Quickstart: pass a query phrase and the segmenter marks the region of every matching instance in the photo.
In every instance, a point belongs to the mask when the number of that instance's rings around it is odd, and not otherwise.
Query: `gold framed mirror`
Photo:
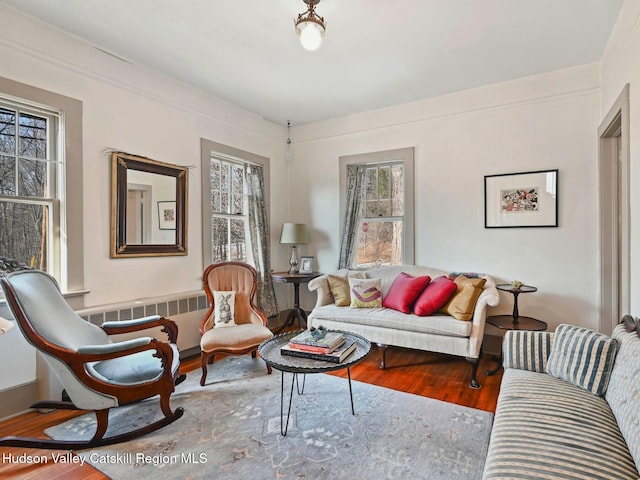
[[[187,222],[188,168],[169,164],[121,152],[111,152],[112,170],[111,244],[111,258],[154,256],[187,255]]]

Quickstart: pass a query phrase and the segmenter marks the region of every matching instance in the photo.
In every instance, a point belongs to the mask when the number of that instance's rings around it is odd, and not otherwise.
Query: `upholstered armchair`
[[[170,398],[176,383],[184,379],[178,372],[179,363],[178,350],[175,344],[178,333],[177,326],[171,320],[156,316],[117,322],[105,322],[100,328],[79,317],[65,301],[54,278],[44,272],[36,270],[24,270],[10,273],[0,278],[5,297],[19,327],[29,343],[35,347],[58,378],[71,401],[45,401],[34,404],[32,408],[77,409],[94,411],[97,419],[96,432],[91,440],[63,441],[22,437],[0,437],[0,446],[10,446],[55,449],[79,449],[119,443],[156,430],[180,418],[183,413],[182,407],[171,411]],[[110,408],[137,402],[157,395],[164,418],[124,433],[106,437]],[[169,343],[147,336],[114,343],[108,335],[133,332],[159,326],[168,335]]]
[[[254,304],[258,281],[257,271],[251,266],[240,262],[222,262],[208,266],[203,273],[203,287],[210,306],[200,323],[202,376],[200,383],[204,387],[207,375],[207,365],[213,363],[215,355],[220,354],[242,355],[250,353],[255,359],[258,346],[274,335],[267,326],[267,316]],[[267,372],[271,374],[271,367],[267,364]],[[234,301],[229,304],[234,296]]]

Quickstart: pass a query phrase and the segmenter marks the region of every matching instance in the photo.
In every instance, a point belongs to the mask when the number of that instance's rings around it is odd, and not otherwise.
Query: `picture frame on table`
[[[160,230],[176,230],[176,201],[158,201],[158,214],[159,220],[158,224]]]
[[[309,274],[313,273],[313,269],[314,267],[313,263],[314,257],[312,256],[302,256],[300,262],[299,274]]]
[[[558,169],[513,173],[484,176],[484,198],[485,228],[558,227]]]

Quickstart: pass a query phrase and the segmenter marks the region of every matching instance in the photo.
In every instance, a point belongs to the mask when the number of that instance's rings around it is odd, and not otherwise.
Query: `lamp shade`
[[[284,223],[282,227],[280,242],[282,244],[291,244],[295,245],[300,244],[307,244],[309,241],[309,233],[306,225],[297,223]]]

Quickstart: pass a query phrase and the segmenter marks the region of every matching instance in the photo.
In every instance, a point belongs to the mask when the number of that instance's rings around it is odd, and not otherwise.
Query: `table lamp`
[[[296,246],[302,244],[307,244],[309,241],[309,235],[307,227],[305,224],[293,223],[284,223],[282,227],[280,242],[282,244],[290,244],[292,249],[290,261],[290,268],[289,273],[299,273],[297,254],[296,253]]]

